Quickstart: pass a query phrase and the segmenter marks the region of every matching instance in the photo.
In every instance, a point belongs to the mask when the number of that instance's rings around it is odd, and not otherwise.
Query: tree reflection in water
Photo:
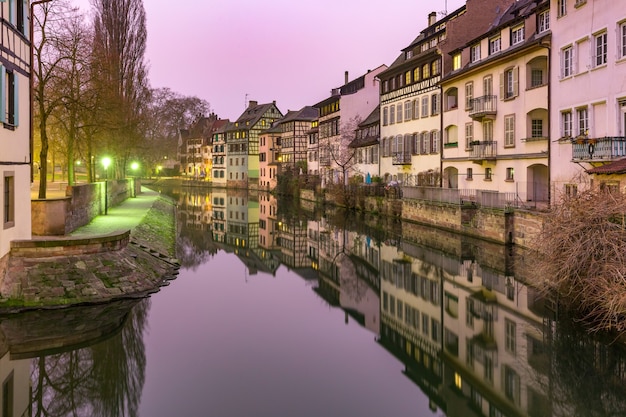
[[[32,416],[39,416],[135,416],[137,412],[145,380],[146,358],[143,336],[146,328],[150,299],[144,299],[131,309],[121,330],[105,341],[86,347],[62,353],[41,356],[33,361],[31,380],[33,384],[32,399]]]

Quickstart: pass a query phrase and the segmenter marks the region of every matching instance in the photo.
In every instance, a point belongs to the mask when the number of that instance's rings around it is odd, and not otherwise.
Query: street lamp
[[[107,186],[108,180],[108,168],[111,163],[111,159],[109,157],[105,157],[102,159],[102,163],[104,167],[105,171],[105,178],[104,182],[105,190],[105,210],[104,214],[107,215],[108,213],[108,184]]]

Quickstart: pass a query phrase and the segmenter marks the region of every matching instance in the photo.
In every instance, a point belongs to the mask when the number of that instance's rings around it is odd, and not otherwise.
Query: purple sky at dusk
[[[321,0],[305,4],[291,0],[230,0],[226,1],[186,0],[173,7],[171,2],[156,0],[143,0],[147,15],[148,41],[146,57],[149,65],[151,87],[168,87],[181,94],[206,99],[219,117],[234,120],[243,112],[246,99],[265,103],[275,100],[282,113],[319,102],[329,96],[331,89],[341,86],[344,81],[344,71],[348,71],[351,80],[383,64],[390,65],[400,52],[426,27],[428,13],[436,11],[440,20],[445,9],[451,12],[464,5],[464,0],[391,0],[383,2],[365,2],[358,0]],[[72,0],[82,9],[89,10],[89,0]]]

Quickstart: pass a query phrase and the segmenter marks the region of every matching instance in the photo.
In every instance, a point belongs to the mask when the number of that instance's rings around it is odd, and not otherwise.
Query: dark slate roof
[[[587,170],[587,173],[592,174],[622,174],[626,173],[626,158],[609,163],[608,164],[597,167]]]
[[[280,120],[280,123],[291,121],[311,121],[316,120],[319,116],[319,109],[315,107],[311,106],[306,106],[301,109],[297,111],[290,111],[286,114],[284,118]]]
[[[374,124],[378,124],[380,121],[380,105],[377,105],[374,109],[359,125],[359,127],[365,127]]]
[[[282,115],[274,103],[258,104],[254,105],[251,101],[251,104],[240,116],[235,122],[239,125],[237,127],[233,124],[226,129],[228,130],[232,129],[251,128],[256,125],[263,116],[270,108],[275,107],[277,112],[276,114],[282,118]]]

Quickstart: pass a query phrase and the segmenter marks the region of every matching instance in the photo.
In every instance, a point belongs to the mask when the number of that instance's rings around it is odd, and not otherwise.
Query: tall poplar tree
[[[116,178],[124,177],[127,160],[134,150],[144,140],[143,127],[144,110],[149,100],[149,93],[145,55],[147,36],[145,8],[142,0],[91,0],[94,16],[94,44],[92,62],[94,86],[99,92],[101,106],[98,112],[101,125],[98,141],[100,155],[108,154],[114,162],[113,171]]]

